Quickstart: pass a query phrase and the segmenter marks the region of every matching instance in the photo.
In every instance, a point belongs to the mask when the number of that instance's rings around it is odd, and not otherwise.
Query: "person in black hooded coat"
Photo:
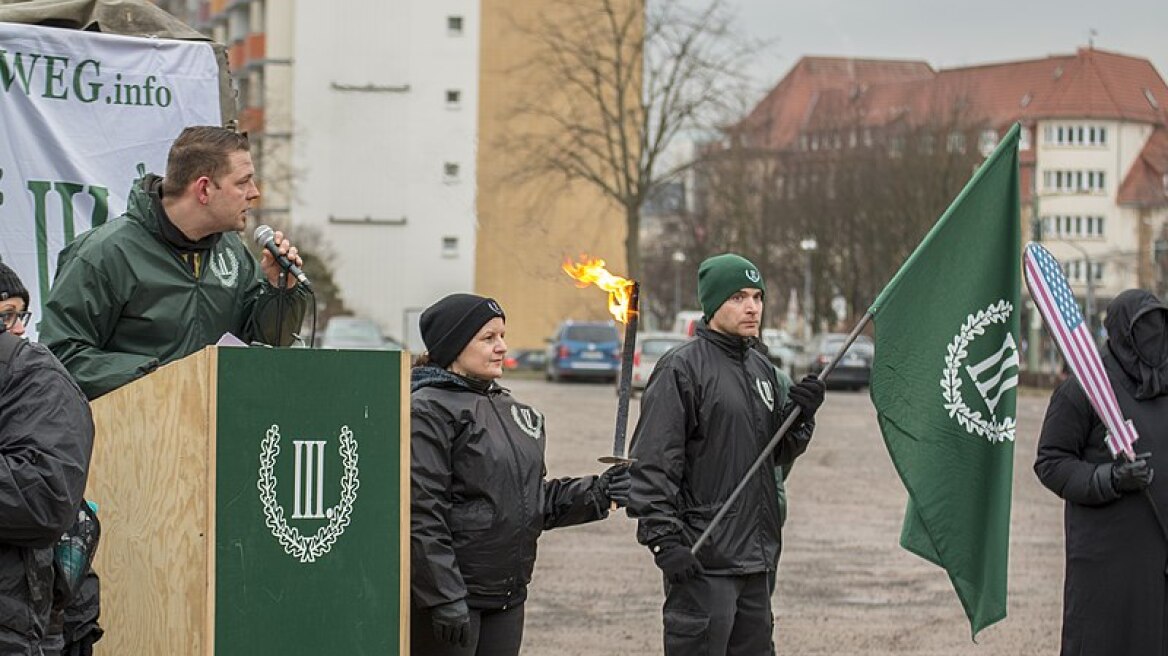
[[[1168,307],[1144,290],[1127,290],[1110,303],[1105,321],[1108,337],[1102,358],[1124,417],[1132,421],[1140,437],[1134,446],[1138,456],[1134,462],[1113,458],[1104,442],[1106,431],[1076,379],[1067,379],[1054,391],[1042,427],[1034,470],[1043,484],[1065,500],[1066,565],[1061,655],[1068,656],[1092,655],[1131,656],[1168,655],[1168,543],[1154,511],[1153,502],[1162,517],[1168,517],[1168,483],[1153,473],[1168,472],[1168,317]]]
[[[627,502],[629,481],[626,465],[616,465],[598,476],[547,480],[544,459],[546,436],[542,413],[518,401],[494,381],[502,375],[502,362],[506,353],[504,313],[495,300],[469,294],[454,294],[435,303],[420,316],[421,335],[428,349],[411,372],[411,654],[418,656],[513,656],[519,653],[524,621],[524,605],[536,555],[537,540],[543,530],[589,522],[606,517],[612,504],[622,508]]]

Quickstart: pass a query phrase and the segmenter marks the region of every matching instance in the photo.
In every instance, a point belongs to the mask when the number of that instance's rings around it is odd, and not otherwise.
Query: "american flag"
[[[1114,458],[1123,452],[1129,460],[1134,459],[1133,444],[1139,437],[1132,423],[1124,419],[1088,326],[1072,294],[1066,279],[1057,261],[1043,246],[1032,242],[1027,245],[1024,256],[1024,268],[1027,285],[1049,331],[1095,410],[1107,429],[1106,443]]]

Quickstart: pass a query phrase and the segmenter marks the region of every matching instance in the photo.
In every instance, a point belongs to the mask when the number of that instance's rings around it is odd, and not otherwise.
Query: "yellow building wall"
[[[608,320],[607,295],[596,287],[581,289],[560,269],[565,258],[577,259],[583,253],[606,260],[609,270],[620,276],[626,271],[624,214],[619,206],[585,183],[565,184],[561,176],[548,175],[521,185],[509,175],[519,163],[503,142],[516,98],[530,94],[532,79],[527,71],[520,75],[515,69],[531,63],[535,47],[516,25],[529,24],[542,4],[539,0],[484,0],[482,4],[477,207],[475,292],[498,299],[507,314],[507,340],[511,349],[540,348],[563,319]]]

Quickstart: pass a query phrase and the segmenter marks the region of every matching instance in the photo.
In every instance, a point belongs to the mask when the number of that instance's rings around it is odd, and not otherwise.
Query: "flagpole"
[[[727,513],[747,484],[769,458],[781,439],[801,415],[801,408],[796,404],[788,416],[728,497],[691,548],[691,553],[696,555],[703,544],[707,541],[713,530]],[[873,317],[872,311],[867,311],[849,334],[843,344],[832,359],[819,374],[820,378],[825,381],[849,348]]]

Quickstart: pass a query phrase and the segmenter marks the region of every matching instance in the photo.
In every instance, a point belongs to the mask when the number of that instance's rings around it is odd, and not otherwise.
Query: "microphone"
[[[254,241],[260,246],[272,254],[278,264],[286,271],[293,275],[306,289],[311,290],[311,285],[307,277],[301,269],[280,252],[274,241],[274,231],[269,225],[260,225],[255,230],[253,234]]]

